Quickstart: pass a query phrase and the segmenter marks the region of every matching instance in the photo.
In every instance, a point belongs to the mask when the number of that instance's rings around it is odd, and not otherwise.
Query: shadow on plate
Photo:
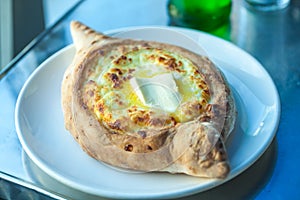
[[[221,185],[211,189],[191,196],[185,197],[180,199],[190,200],[203,199],[248,199],[254,198],[264,187],[272,176],[277,156],[277,142],[276,137],[266,151],[255,163],[242,173],[233,179]],[[47,174],[32,162],[25,152],[23,152],[23,163],[29,176],[30,176],[33,181],[51,191],[55,191],[56,195],[58,193],[64,197],[68,197],[74,199],[86,199],[95,200],[100,198],[99,196],[91,195],[75,189],[69,187],[61,183]]]

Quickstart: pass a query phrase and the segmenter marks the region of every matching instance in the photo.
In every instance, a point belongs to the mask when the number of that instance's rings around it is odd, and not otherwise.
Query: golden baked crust
[[[71,31],[75,46],[77,51],[73,61],[66,71],[62,84],[62,105],[64,113],[65,125],[85,152],[96,159],[118,167],[146,171],[167,171],[173,173],[184,173],[195,176],[204,177],[214,177],[218,178],[225,177],[229,171],[229,165],[224,142],[233,128],[236,114],[234,102],[229,87],[221,73],[208,58],[197,55],[183,48],[172,45],[155,42],[112,38],[96,32],[88,27],[78,22],[71,22]],[[186,98],[182,100],[175,112],[167,112],[154,108],[144,107],[137,99],[134,92],[127,93],[128,89],[128,82],[141,71],[148,76],[152,71],[144,72],[141,61],[137,61],[135,57],[146,58],[145,62],[154,67],[159,67],[161,71],[169,73],[182,78],[189,86],[194,88],[193,92],[186,93]]]

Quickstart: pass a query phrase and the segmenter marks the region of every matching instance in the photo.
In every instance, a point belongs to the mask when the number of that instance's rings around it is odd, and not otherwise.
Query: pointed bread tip
[[[88,48],[94,44],[99,42],[107,37],[102,34],[98,32],[97,32],[89,27],[78,21],[71,21],[70,26],[71,33],[73,40],[74,43],[77,50],[83,49],[87,49]]]

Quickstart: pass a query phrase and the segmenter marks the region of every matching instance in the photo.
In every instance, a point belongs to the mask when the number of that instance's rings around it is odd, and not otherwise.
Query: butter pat
[[[133,89],[140,100],[144,105],[151,107],[157,108],[163,110],[167,112],[175,112],[180,103],[182,98],[179,92],[178,93],[178,88],[174,79],[173,75],[169,73],[165,73],[149,78],[139,78],[133,77],[135,78],[130,79],[130,83]]]

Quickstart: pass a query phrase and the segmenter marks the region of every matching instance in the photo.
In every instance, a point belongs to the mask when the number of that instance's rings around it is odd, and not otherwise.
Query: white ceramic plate
[[[164,173],[134,173],[115,169],[93,159],[84,153],[69,133],[64,129],[63,115],[60,100],[60,90],[63,73],[73,58],[75,51],[72,45],[63,49],[45,61],[29,78],[21,91],[17,102],[15,115],[16,129],[21,143],[25,151],[35,164],[48,174],[64,184],[79,190],[96,195],[113,198],[165,198],[180,197],[200,192],[221,184],[231,179],[243,171],[256,161],[268,147],[274,137],[279,120],[280,108],[278,93],[271,78],[261,65],[250,55],[228,42],[210,35],[201,32],[176,28],[168,28],[181,32],[202,45],[214,61],[224,73],[233,89],[237,103],[238,111],[238,126],[227,142],[227,146],[231,167],[231,172],[225,180],[202,179],[179,174],[175,175]],[[111,33],[119,33],[125,30],[112,31]],[[147,38],[147,31],[141,35]]]

